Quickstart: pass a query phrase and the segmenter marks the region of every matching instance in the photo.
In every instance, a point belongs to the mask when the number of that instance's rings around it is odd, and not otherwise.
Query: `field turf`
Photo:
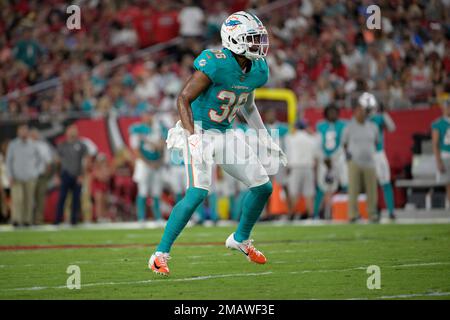
[[[75,229],[56,231],[20,231],[0,233],[0,299],[254,299],[450,299],[450,225],[398,225],[392,224],[370,225],[275,226],[261,224],[256,227],[253,237],[258,248],[265,253],[269,261],[266,265],[257,265],[249,263],[242,254],[225,248],[223,242],[234,228],[230,227],[194,227],[186,229],[172,250],[170,264],[172,274],[167,278],[152,273],[147,267],[147,260],[161,236],[163,229],[111,230],[97,230]],[[69,276],[65,271],[69,265],[79,265],[81,272],[81,290],[66,289],[66,281]],[[381,270],[381,289],[368,290],[366,283],[369,274],[365,271],[369,265],[378,265]]]

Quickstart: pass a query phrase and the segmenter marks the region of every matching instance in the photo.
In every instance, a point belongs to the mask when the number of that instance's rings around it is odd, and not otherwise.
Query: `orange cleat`
[[[242,242],[237,242],[234,238],[234,233],[227,238],[225,245],[228,248],[240,251],[246,255],[248,260],[255,263],[260,264],[264,264],[268,261],[267,260],[263,253],[256,249],[253,245],[253,240],[246,240]]]
[[[170,258],[169,254],[167,253],[156,253],[151,256],[151,257],[148,264],[149,268],[155,273],[163,275],[168,276],[170,272],[168,267],[167,262]]]

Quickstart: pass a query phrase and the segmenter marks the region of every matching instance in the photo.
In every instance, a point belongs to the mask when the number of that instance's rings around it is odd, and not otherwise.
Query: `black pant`
[[[59,223],[62,221],[64,213],[64,206],[67,195],[70,189],[72,192],[72,197],[71,220],[71,224],[76,224],[78,220],[78,217],[81,205],[81,198],[80,200],[81,192],[81,185],[77,182],[77,177],[72,175],[65,171],[62,171],[61,176],[61,183],[59,197],[58,201],[56,218],[55,223]]]

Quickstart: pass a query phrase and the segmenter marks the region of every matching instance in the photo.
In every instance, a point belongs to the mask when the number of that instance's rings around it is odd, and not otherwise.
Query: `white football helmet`
[[[376,99],[374,95],[368,92],[365,92],[359,96],[358,101],[359,105],[363,107],[367,112],[375,112],[377,108],[378,104]]]
[[[243,11],[239,11],[230,15],[223,23],[221,29],[222,46],[239,55],[243,55],[247,58],[253,60],[262,58],[266,56],[268,51],[269,45],[268,34],[266,29],[262,23],[254,14]]]

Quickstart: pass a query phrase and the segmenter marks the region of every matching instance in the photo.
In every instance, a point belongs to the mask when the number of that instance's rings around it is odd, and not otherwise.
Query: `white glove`
[[[202,143],[202,139],[201,135],[197,134],[190,134],[188,138],[188,144],[189,150],[193,159],[193,162],[197,162],[199,163],[203,162],[203,154]]]
[[[260,136],[260,140],[267,148],[270,152],[272,155],[272,152],[277,153],[281,163],[284,167],[287,166],[288,161],[286,155],[280,147],[273,140],[268,134],[265,134]]]

